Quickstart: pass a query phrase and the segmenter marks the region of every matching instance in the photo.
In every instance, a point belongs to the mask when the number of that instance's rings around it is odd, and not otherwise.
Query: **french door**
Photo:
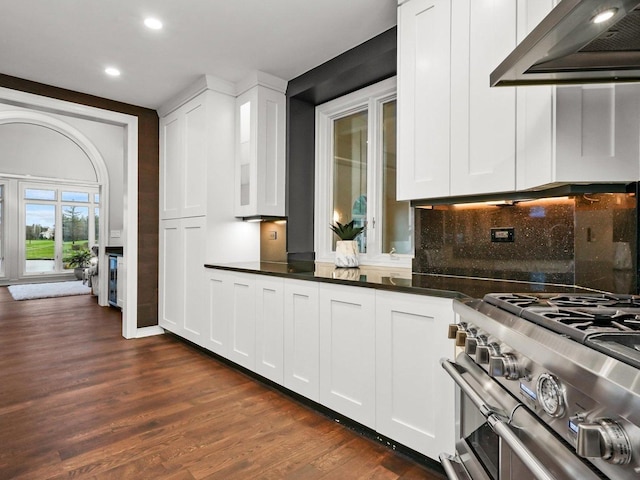
[[[51,275],[69,272],[76,266],[70,261],[72,254],[90,249],[99,240],[99,207],[100,197],[98,187],[71,185],[28,183],[21,181],[19,191],[19,228],[20,234],[19,253],[21,277]]]

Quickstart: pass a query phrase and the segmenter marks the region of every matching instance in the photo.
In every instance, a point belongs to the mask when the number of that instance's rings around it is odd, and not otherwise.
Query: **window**
[[[93,201],[99,200],[98,189],[94,187],[86,187],[74,186],[70,189],[60,185],[38,185],[21,183],[22,192],[20,205],[21,213],[22,246],[20,252],[21,271],[24,276],[62,273],[70,269],[67,259],[76,249],[88,249],[99,240],[99,205]]]
[[[356,225],[365,226],[365,233],[358,238],[361,264],[384,264],[410,267],[413,254],[413,213],[409,202],[396,202],[396,80],[392,78],[316,107],[316,168],[315,247],[317,260],[333,262],[336,238],[329,228],[330,224],[336,222],[345,223],[353,220]]]

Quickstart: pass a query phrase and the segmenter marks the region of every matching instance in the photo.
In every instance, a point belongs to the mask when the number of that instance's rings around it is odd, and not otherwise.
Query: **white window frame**
[[[101,208],[101,203],[95,203],[95,194],[100,194],[100,186],[83,183],[75,183],[67,181],[63,183],[19,182],[19,197],[18,201],[19,207],[18,226],[19,238],[18,245],[19,271],[20,279],[36,277],[45,277],[58,276],[72,273],[72,270],[63,270],[63,258],[59,255],[62,250],[62,206],[73,205],[88,207],[88,227],[89,249],[94,244],[98,244],[100,239],[95,237],[95,208]],[[57,230],[60,234],[56,233],[55,260],[55,267],[53,272],[26,272],[26,252],[24,239],[26,234],[25,213],[27,203],[49,204],[56,206],[55,213],[56,217],[55,221]],[[56,200],[28,200],[24,198],[26,189],[56,190]],[[69,191],[87,193],[89,197],[88,202],[80,202],[62,201],[62,191]]]
[[[399,254],[381,251],[382,241],[382,229],[377,227],[377,221],[382,218],[383,169],[382,154],[382,125],[383,105],[397,98],[396,77],[393,77],[316,107],[315,178],[314,239],[314,247],[317,262],[334,262],[333,238],[334,234],[328,226],[333,223],[333,154],[334,120],[365,110],[368,111],[367,168],[367,251],[359,255],[360,265],[390,266],[410,268],[414,254]],[[413,226],[413,208],[411,208],[409,226]]]

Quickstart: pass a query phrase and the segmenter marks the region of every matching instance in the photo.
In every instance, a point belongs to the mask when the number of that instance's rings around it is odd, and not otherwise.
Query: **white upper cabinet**
[[[451,196],[511,191],[515,190],[516,91],[512,88],[489,88],[489,78],[491,71],[516,47],[516,3],[512,0],[458,0],[452,3],[451,50],[451,157],[450,192]]]
[[[582,183],[629,182],[639,179],[640,84],[561,86],[489,87],[489,74],[545,16],[554,7],[555,0],[408,0],[398,8],[398,200],[471,195],[538,189],[559,184]]]
[[[450,0],[412,0],[398,7],[398,49],[397,156],[397,199],[402,200],[449,195],[450,123],[450,113],[451,7]]]
[[[206,214],[207,197],[206,193],[207,169],[207,93],[206,91],[160,120],[161,149],[160,174],[160,198],[161,218],[166,219],[193,216],[200,216]]]
[[[518,157],[518,186],[519,190],[536,189],[557,184],[580,183],[631,182],[640,178],[640,84],[599,84],[597,85],[545,87],[551,89],[544,119],[550,112],[548,133],[537,136],[530,132],[524,132],[525,144],[521,150],[523,155]],[[544,124],[542,120],[535,127]],[[541,103],[538,108],[545,108]]]
[[[236,217],[265,216],[285,216],[285,158],[286,106],[285,95],[287,82],[262,72],[255,73],[238,87],[239,94],[236,100],[236,150],[235,189],[235,213]]]
[[[233,128],[229,132],[220,124],[233,126],[234,117],[233,104],[235,97],[235,85],[213,77],[205,75],[158,109],[160,120],[160,219],[182,218],[207,215],[208,197],[213,184],[222,184],[215,176],[220,174],[220,162],[224,161],[233,166],[228,151],[233,151]]]

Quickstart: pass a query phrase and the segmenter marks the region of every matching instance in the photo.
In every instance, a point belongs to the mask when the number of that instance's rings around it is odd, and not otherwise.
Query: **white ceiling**
[[[0,0],[0,73],[154,109],[206,73],[231,82],[239,81],[255,69],[289,80],[396,25],[396,0],[69,0]],[[149,15],[164,21],[163,30],[153,31],[143,26],[143,19]],[[122,75],[116,78],[106,76],[103,71],[108,65],[121,69]]]

